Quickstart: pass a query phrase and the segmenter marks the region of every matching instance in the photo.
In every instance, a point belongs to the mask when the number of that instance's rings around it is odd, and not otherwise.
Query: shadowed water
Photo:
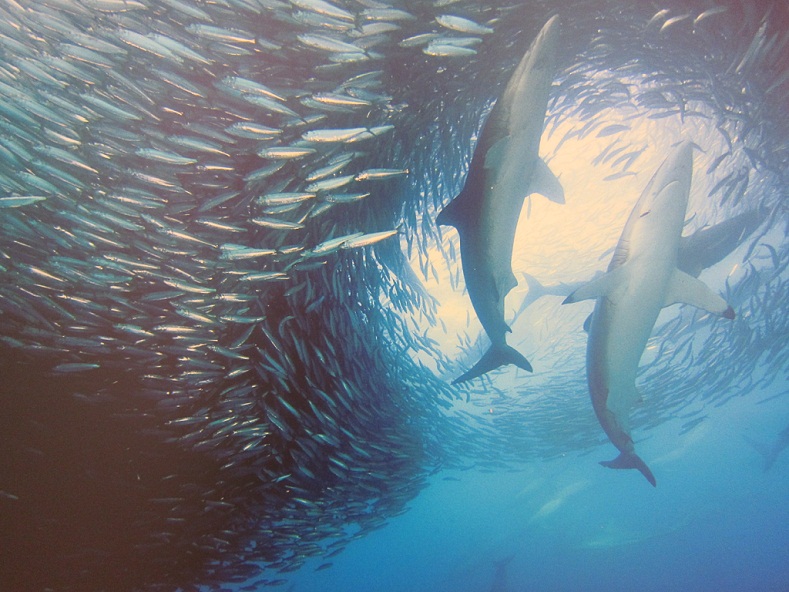
[[[50,0],[0,4],[0,587],[10,590],[108,590],[279,589],[318,590],[661,589],[660,565],[694,589],[778,589],[786,574],[784,512],[787,349],[787,213],[789,16],[782,2],[402,2],[239,0]],[[685,235],[698,238],[742,214],[743,225],[697,247],[699,277],[736,309],[734,322],[683,306],[663,309],[644,354],[637,383],[643,400],[631,413],[633,436],[661,485],[654,494],[636,475],[597,466],[613,453],[591,411],[584,370],[586,307],[560,307],[563,295],[534,296],[523,273],[548,286],[579,284],[606,268],[625,218],[670,146],[682,138],[698,144]],[[435,226],[435,215],[462,188],[480,126],[534,36],[554,13],[562,19],[562,41],[540,150],[565,189],[565,206],[526,198],[511,264],[520,283],[505,301],[510,343],[530,359],[534,375],[507,368],[460,387],[448,385],[488,347],[464,289],[456,234]],[[718,577],[694,565],[719,564]]]

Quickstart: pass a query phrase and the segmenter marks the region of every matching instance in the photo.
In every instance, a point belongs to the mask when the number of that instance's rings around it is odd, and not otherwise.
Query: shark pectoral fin
[[[530,193],[537,193],[544,196],[554,203],[563,204],[565,203],[564,191],[558,179],[542,158],[537,158],[534,166],[532,175],[528,187]]]
[[[633,453],[622,452],[617,458],[611,461],[601,461],[600,464],[606,467],[616,469],[636,469],[640,471],[653,487],[656,487],[656,479],[647,465],[639,456]]]
[[[626,281],[627,272],[625,266],[621,266],[585,284],[574,291],[561,303],[568,304],[590,299],[596,299],[606,296],[613,300],[617,300],[617,294],[626,287]]]
[[[682,303],[694,306],[715,314],[721,315],[732,320],[735,315],[734,311],[722,297],[716,294],[700,280],[676,268],[670,279],[664,307],[676,303]]]
[[[494,143],[488,150],[485,155],[484,168],[489,169],[499,169],[504,161],[504,157],[510,148],[511,138],[510,136],[505,136]]]

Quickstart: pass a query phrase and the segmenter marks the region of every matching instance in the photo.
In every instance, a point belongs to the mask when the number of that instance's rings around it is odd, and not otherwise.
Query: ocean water
[[[788,590],[789,586],[789,368],[787,196],[789,181],[789,12],[783,1],[621,1],[317,0],[1,0],[0,16],[0,591],[403,591]],[[661,310],[645,348],[635,381],[639,399],[626,409],[635,448],[657,478],[654,489],[637,471],[600,467],[618,453],[595,418],[585,372],[588,335],[583,328],[595,302],[561,305],[566,296],[607,269],[632,208],[653,175],[681,141],[693,143],[693,173],[678,264],[733,306],[733,321],[678,303]],[[535,194],[526,196],[513,241],[512,270],[518,282],[503,304],[509,344],[528,358],[534,372],[506,366],[456,386],[451,382],[477,361],[490,344],[466,289],[458,233],[435,218],[463,187],[485,124],[516,66],[546,22],[558,14],[561,29],[539,151],[565,191],[564,205]]]

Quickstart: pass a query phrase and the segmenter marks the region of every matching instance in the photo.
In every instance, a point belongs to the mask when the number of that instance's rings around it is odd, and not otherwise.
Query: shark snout
[[[554,54],[558,46],[560,31],[560,20],[558,15],[553,15],[545,24],[538,35],[534,45],[536,52],[550,54]]]
[[[674,171],[679,176],[692,174],[693,149],[694,145],[691,141],[684,140],[675,147],[673,157],[668,168]]]
[[[653,198],[648,202],[642,203],[643,211],[653,211],[665,208],[677,209],[686,207],[692,177],[693,149],[693,144],[687,141],[683,141],[674,147],[656,173]]]

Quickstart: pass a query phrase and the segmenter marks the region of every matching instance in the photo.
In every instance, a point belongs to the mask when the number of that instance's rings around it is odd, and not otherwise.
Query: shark
[[[589,329],[586,360],[587,381],[593,409],[602,428],[620,454],[613,460],[600,462],[604,466],[617,469],[638,469],[654,487],[657,481],[647,465],[636,453],[629,427],[629,409],[638,397],[635,385],[636,374],[642,353],[661,309],[675,303],[689,304],[729,319],[736,317],[733,308],[699,279],[679,268],[678,257],[692,179],[693,145],[684,140],[675,146],[648,183],[629,216],[605,274],[574,291],[562,303],[567,304],[589,299],[596,299]]]
[[[514,557],[514,555],[510,555],[510,556],[502,560],[494,562],[494,566],[495,570],[494,574],[494,578],[489,592],[509,592],[508,579],[508,572],[507,567]]]
[[[512,331],[504,319],[504,299],[517,282],[511,267],[513,246],[518,220],[525,198],[532,193],[538,193],[557,203],[564,203],[564,192],[558,179],[538,155],[550,89],[554,76],[560,31],[559,18],[555,16],[548,20],[518,64],[487,118],[474,151],[463,190],[437,215],[436,224],[453,226],[458,230],[462,268],[467,289],[473,308],[491,342],[490,348],[472,368],[454,380],[453,384],[470,380],[504,365],[513,364],[531,373],[532,366],[525,357],[506,343],[506,334]]]
[[[711,267],[725,258],[761,225],[765,218],[764,212],[754,209],[743,212],[712,226],[705,227],[686,237],[682,237],[679,248],[678,267],[682,270],[695,277],[699,276],[703,270]]]
[[[764,459],[763,469],[764,473],[770,470],[784,450],[789,447],[789,424],[780,433],[778,437],[770,447],[754,440],[747,436],[743,436],[746,440]]]

